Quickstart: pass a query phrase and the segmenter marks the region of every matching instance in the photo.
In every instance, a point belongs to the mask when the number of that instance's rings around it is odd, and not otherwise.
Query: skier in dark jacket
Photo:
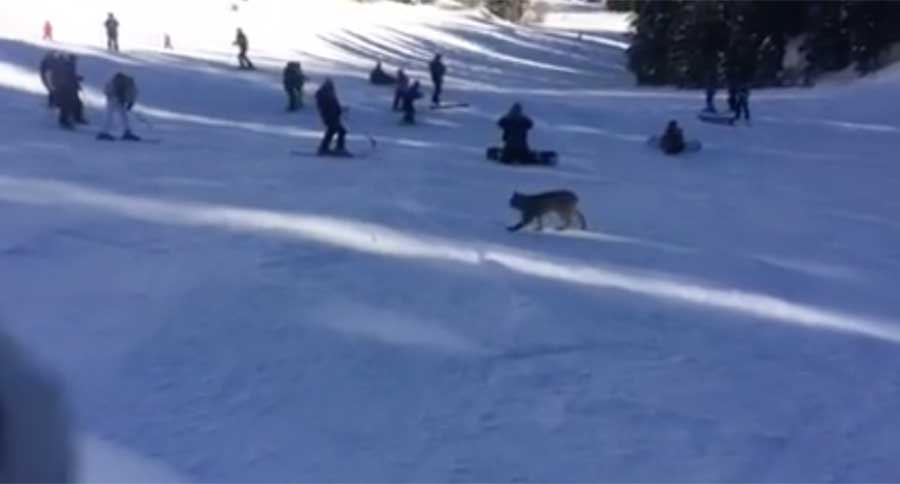
[[[432,104],[436,106],[440,105],[443,86],[444,77],[446,73],[446,68],[442,60],[442,55],[437,53],[429,65],[429,69],[434,88],[432,99]]]
[[[415,101],[419,99],[423,96],[421,90],[419,81],[416,81],[405,90],[402,96],[402,109],[404,114],[403,121],[406,124],[415,124]]]
[[[287,111],[293,112],[303,106],[303,88],[307,77],[303,73],[300,62],[293,61],[287,63],[283,73],[283,85],[288,97],[288,104]]]
[[[54,102],[60,107],[59,121],[60,125],[68,130],[74,128],[73,122],[86,124],[83,114],[83,104],[79,98],[80,82],[82,78],[77,72],[77,59],[75,55],[70,55],[59,60],[55,65],[51,76],[54,93]]]
[[[507,114],[498,121],[498,125],[503,131],[503,140],[504,144],[500,159],[501,162],[509,164],[529,164],[535,162],[534,156],[530,148],[527,140],[528,132],[533,126],[532,120],[524,114],[521,104],[515,103]]]
[[[249,45],[248,40],[242,29],[238,28],[237,31],[235,41],[232,43],[239,48],[238,61],[239,59],[239,68],[252,70],[255,68],[253,64],[247,56],[247,53]]]
[[[139,137],[134,134],[131,129],[128,114],[136,103],[138,92],[134,78],[118,71],[105,86],[104,91],[106,98],[106,107],[107,111],[106,120],[103,129],[97,136],[98,140],[109,141],[116,140],[110,133],[116,117],[120,118],[124,132],[121,139],[131,141],[140,141]]]
[[[666,129],[663,135],[660,139],[659,146],[664,153],[671,155],[679,154],[685,150],[685,142],[682,130],[678,125],[677,121],[671,120],[668,124]]]
[[[331,154],[340,155],[349,155],[345,144],[345,140],[347,132],[341,121],[341,117],[343,113],[343,109],[338,100],[334,84],[331,79],[326,79],[325,83],[318,89],[315,95],[317,107],[321,118],[326,130],[318,150],[318,155],[327,155]],[[331,143],[335,135],[337,135],[336,149],[332,152],[331,148]]]
[[[395,111],[401,110],[401,105],[404,92],[409,88],[409,79],[403,68],[399,68],[396,77],[397,81],[396,86],[394,100],[391,108]]]
[[[40,75],[42,83],[48,91],[48,107],[51,108],[57,106],[54,98],[53,77],[53,73],[61,59],[61,54],[55,51],[49,51],[43,58],[40,64]]]
[[[750,111],[749,106],[750,88],[746,83],[742,83],[734,87],[734,102],[733,100],[734,108],[734,115],[733,122],[738,121],[742,116],[748,125],[750,122]]]
[[[109,13],[104,25],[106,30],[107,38],[107,44],[108,50],[115,52],[119,52],[118,33],[119,23],[113,13]]]

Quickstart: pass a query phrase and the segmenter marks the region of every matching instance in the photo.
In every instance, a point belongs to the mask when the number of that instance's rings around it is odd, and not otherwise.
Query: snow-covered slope
[[[594,31],[579,40],[565,26],[517,28],[462,10],[378,3],[362,7],[340,0],[244,1],[236,14],[219,1],[157,2],[28,0],[0,17],[0,133],[0,308],[11,332],[66,378],[81,432],[98,437],[104,456],[125,448],[194,481],[844,481],[897,480],[898,405],[900,241],[895,153],[900,143],[891,100],[898,83],[888,75],[848,87],[754,93],[754,126],[729,128],[695,123],[698,93],[635,88],[621,61],[621,32]],[[351,146],[362,150],[368,133],[380,140],[373,157],[345,161],[290,157],[290,149],[313,149],[321,127],[313,110],[284,114],[279,69],[287,59],[300,59],[315,82],[332,75],[350,112]],[[418,128],[403,127],[388,109],[391,95],[364,82],[373,58],[406,63],[418,77],[435,49],[445,53],[450,71],[446,99],[472,102],[470,110],[424,111]],[[79,53],[93,125],[74,134],[57,130],[35,71],[47,46],[36,39],[44,18],[53,20],[60,47]],[[591,231],[508,234],[503,228],[516,218],[506,205],[511,192],[566,188],[577,191]],[[483,148],[498,141],[494,120],[517,99],[537,121],[532,144],[561,151],[559,168],[511,168],[483,162]],[[99,88],[119,69],[135,74],[141,88],[139,133],[161,144],[98,144],[91,135],[101,118]],[[704,140],[703,152],[679,158],[662,157],[643,142],[672,118],[681,120],[689,136]],[[259,72],[237,72],[230,44],[236,26],[245,28]],[[100,50],[107,8],[120,17],[123,54],[112,56]],[[177,51],[159,51],[163,31],[171,34]]]

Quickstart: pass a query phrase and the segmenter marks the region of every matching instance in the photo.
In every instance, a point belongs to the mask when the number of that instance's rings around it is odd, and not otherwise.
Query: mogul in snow
[[[341,121],[343,109],[338,99],[333,81],[330,79],[326,79],[322,86],[318,89],[315,95],[317,108],[326,130],[318,150],[319,155],[351,156],[346,147],[346,136],[347,132]],[[336,134],[337,138],[335,150],[331,150],[331,143]]]
[[[133,107],[137,98],[137,88],[134,79],[120,72],[114,75],[106,85],[104,91],[106,98],[106,119],[103,129],[97,136],[97,140],[111,141],[116,139],[110,133],[114,123],[114,118],[118,117],[121,121],[124,132],[121,139],[131,141],[137,141],[141,139],[132,133],[129,120],[128,113]]]

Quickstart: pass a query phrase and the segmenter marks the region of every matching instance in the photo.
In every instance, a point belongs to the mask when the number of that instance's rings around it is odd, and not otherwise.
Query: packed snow
[[[888,481],[900,479],[900,419],[895,410],[900,401],[900,221],[898,200],[900,132],[896,70],[846,85],[753,92],[753,126],[721,127],[696,121],[700,92],[636,87],[624,65],[625,19],[558,1],[547,25],[513,26],[477,10],[328,0],[227,2],[13,0],[0,19],[0,133],[0,308],[6,330],[64,378],[82,442],[84,480],[232,482],[263,481]],[[468,109],[430,111],[421,101],[419,126],[407,128],[389,108],[393,92],[365,82],[376,57],[391,69],[402,64],[428,87],[426,63],[439,50],[449,65],[445,99],[471,103]],[[39,60],[50,47],[79,54],[91,124],[73,133],[59,130],[36,71]],[[507,206],[510,194],[563,188],[578,192],[588,231],[506,232],[518,215]],[[350,149],[364,152],[371,136],[379,143],[370,157],[348,160],[290,156],[290,150],[314,150],[322,130],[310,96],[327,75],[349,109]],[[531,143],[561,153],[558,167],[509,167],[484,161],[484,148],[500,143],[495,120],[517,100],[536,121]],[[102,117],[102,86],[117,69],[135,75],[140,91],[135,131],[156,143],[99,143],[93,139]],[[705,149],[683,157],[666,157],[644,143],[675,118]],[[280,70],[287,60],[300,60],[311,79],[300,114],[285,114]],[[247,33],[256,72],[238,71],[232,41],[237,26]],[[121,20],[120,55],[105,52],[102,23],[110,10]],[[38,40],[46,19],[54,23],[55,43]],[[170,33],[176,50],[162,50],[163,34]]]

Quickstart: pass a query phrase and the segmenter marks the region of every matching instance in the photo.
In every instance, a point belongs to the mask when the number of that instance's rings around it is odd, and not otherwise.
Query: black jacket
[[[105,21],[104,25],[106,29],[108,36],[113,37],[117,37],[119,22],[114,18],[109,18]]]
[[[429,68],[431,77],[434,82],[441,82],[446,72],[446,67],[440,59],[435,59],[429,63]]]
[[[414,102],[419,99],[423,96],[419,84],[414,84],[403,91],[402,98],[402,108],[404,112],[415,111]]]
[[[685,146],[684,136],[681,129],[677,127],[668,128],[660,140],[660,147],[666,154],[677,154],[684,150]]]
[[[283,80],[284,88],[290,91],[302,89],[303,85],[307,79],[300,68],[288,65],[283,72]]]
[[[342,109],[333,87],[330,88],[326,85],[324,85],[317,90],[315,95],[317,108],[324,124],[329,125],[335,125],[340,123]]]
[[[503,131],[503,140],[507,149],[528,149],[527,135],[529,130],[533,127],[533,123],[531,119],[524,115],[509,114],[498,120],[498,125]]]

